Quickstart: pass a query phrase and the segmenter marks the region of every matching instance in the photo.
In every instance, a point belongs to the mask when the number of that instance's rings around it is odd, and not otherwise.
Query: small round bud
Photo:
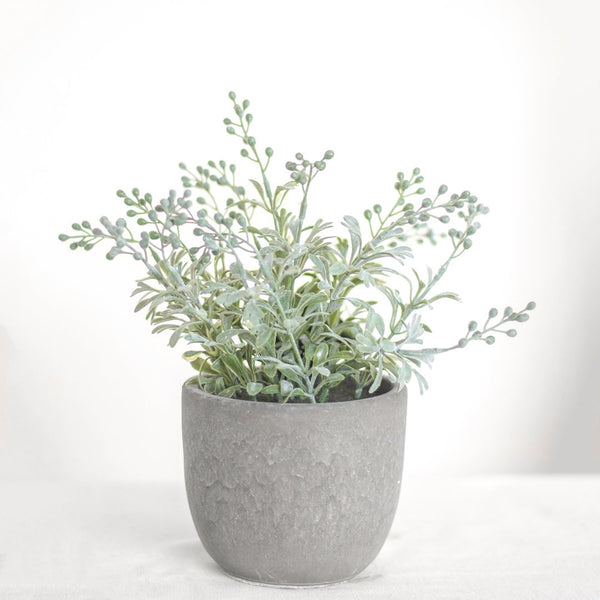
[[[303,159],[303,154],[299,153],[296,153],[295,157],[298,161],[302,161]]]
[[[524,322],[528,320],[529,319],[529,315],[525,314],[519,314],[516,318],[517,322]]]
[[[416,176],[420,174],[420,168],[414,168],[413,171],[413,175]]]
[[[418,194],[424,194],[426,190],[423,188],[418,188],[416,192]]]
[[[404,174],[403,172],[399,172],[398,171],[397,176],[398,181],[402,182],[404,179]]]
[[[498,310],[495,308],[491,308],[489,312],[489,318],[495,318],[498,314]]]
[[[78,243],[76,242],[72,242],[69,246],[71,250],[73,250],[77,249],[78,245]]]
[[[218,224],[224,223],[223,222],[223,216],[222,214],[217,212],[214,216],[214,221]]]
[[[231,100],[234,101],[236,98],[236,94],[232,91],[230,91],[228,95]]]
[[[508,336],[512,338],[512,337],[516,337],[517,333],[518,332],[514,329],[511,329],[506,332]]]
[[[492,345],[495,341],[495,337],[493,336],[488,336],[485,338],[485,342],[489,345]]]
[[[81,230],[81,226],[77,223],[73,223],[72,226],[73,229],[77,231],[79,231]]]
[[[475,321],[471,321],[468,326],[468,330],[471,332],[475,330],[477,327],[477,322]]]
[[[476,228],[472,225],[468,227],[466,231],[467,235],[472,235],[476,232]]]
[[[326,163],[323,161],[316,161],[314,164],[315,168],[316,168],[320,171],[324,170],[326,166]]]
[[[294,171],[297,169],[297,165],[293,162],[292,161],[288,161],[285,166],[289,171]]]
[[[250,103],[249,100],[245,99],[245,101],[244,99],[242,105],[245,111],[246,108],[247,109]]]
[[[440,216],[440,223],[441,221],[444,225],[445,224],[449,223],[450,219],[449,216],[445,215],[444,214],[441,218]]]
[[[136,260],[142,260],[142,256],[139,252],[135,252],[133,255],[133,258]]]
[[[251,113],[247,113],[249,114],[246,114],[246,121],[249,123],[251,123],[253,119],[253,115]]]
[[[527,311],[534,310],[536,307],[536,303],[533,301],[532,301],[528,303],[525,310],[529,310]]]
[[[370,220],[371,219],[373,215],[371,211],[372,210],[365,210],[364,213],[364,217],[368,220]]]
[[[116,195],[121,198],[122,198],[126,197],[126,193],[123,190],[119,189],[118,191],[117,189]]]
[[[511,316],[509,315],[513,314],[513,309],[509,306],[507,306],[504,311],[504,316],[505,318]]]
[[[124,228],[126,227],[126,223],[125,219],[121,218],[118,218],[116,222],[117,227]]]
[[[376,203],[373,207],[373,211],[377,214],[379,214],[382,212],[382,208],[381,205],[377,204]]]
[[[229,134],[233,134],[235,133],[235,129],[231,126],[228,126],[226,129],[227,133]]]
[[[333,158],[334,156],[334,152],[331,150],[329,150],[324,153],[324,158],[325,160],[329,160]]]
[[[266,149],[265,147],[265,153],[267,156],[268,157],[272,157],[274,153],[273,149],[271,147],[267,147]]]
[[[428,208],[432,206],[432,201],[430,198],[426,198],[422,201],[421,206],[424,208]]]
[[[468,342],[469,341],[465,338],[463,338],[458,341],[458,346],[459,348],[463,348],[467,346]]]
[[[422,183],[424,181],[424,177],[422,176],[420,176],[415,179],[415,183]]]
[[[441,195],[447,193],[448,189],[449,188],[445,185],[441,185],[438,190],[438,194]]]
[[[465,241],[463,243],[464,248],[467,249],[471,248],[472,246],[472,240],[470,239],[465,239]]]
[[[231,125],[232,123],[231,119],[227,118],[226,117],[223,121],[224,124],[227,125]]]
[[[69,236],[65,234],[60,234],[58,237],[59,240],[61,241],[65,241],[69,239]]]
[[[135,217],[137,213],[133,210],[128,210],[126,214],[127,214],[128,217]]]
[[[468,191],[463,191],[461,195],[459,197],[464,199],[469,197],[470,196],[470,192]]]
[[[291,175],[291,179],[295,181],[299,181],[300,175],[300,173],[296,171],[293,171]]]

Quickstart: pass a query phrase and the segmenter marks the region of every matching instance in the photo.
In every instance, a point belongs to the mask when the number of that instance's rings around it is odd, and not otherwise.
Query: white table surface
[[[461,600],[600,600],[600,476],[511,476],[468,479],[408,479],[404,481],[398,513],[390,535],[377,560],[354,580],[325,588],[286,590],[243,584],[225,576],[205,552],[197,538],[188,511],[183,484],[103,485],[22,483],[0,483],[0,600],[110,600],[161,599],[177,600],[278,599],[288,597],[297,600],[336,599]]]

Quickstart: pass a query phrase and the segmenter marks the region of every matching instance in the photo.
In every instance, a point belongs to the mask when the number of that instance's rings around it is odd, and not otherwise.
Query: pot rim
[[[389,385],[390,389],[383,393],[368,397],[355,399],[353,398],[341,401],[306,403],[292,403],[268,402],[257,400],[252,400],[219,396],[206,392],[194,384],[184,383],[181,390],[187,390],[195,395],[201,395],[215,401],[220,401],[224,403],[243,405],[289,407],[295,409],[310,409],[313,407],[319,407],[351,405],[358,403],[376,402],[382,399],[401,393],[407,389],[406,382],[401,388],[397,382],[393,382],[385,376],[382,381]]]

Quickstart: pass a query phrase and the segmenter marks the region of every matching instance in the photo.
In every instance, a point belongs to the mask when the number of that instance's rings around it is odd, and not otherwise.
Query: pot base
[[[256,586],[273,588],[290,589],[322,588],[332,586],[341,583],[347,582],[352,580],[360,575],[359,573],[347,578],[344,578],[327,582],[308,584],[303,584],[267,583],[248,579],[234,575],[222,569],[221,569],[223,573],[232,579],[242,583]]]

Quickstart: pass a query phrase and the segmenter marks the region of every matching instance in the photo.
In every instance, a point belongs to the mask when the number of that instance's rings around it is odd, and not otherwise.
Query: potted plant
[[[184,355],[196,374],[183,385],[182,406],[186,489],[195,526],[207,551],[228,574],[244,580],[275,585],[321,585],[354,577],[375,558],[387,536],[397,507],[402,470],[407,391],[405,386],[414,376],[422,393],[427,386],[422,370],[436,355],[475,342],[494,343],[496,335],[516,336],[513,324],[526,321],[533,302],[520,311],[491,309],[482,327],[472,320],[455,346],[440,348],[423,346],[423,339],[432,331],[421,319],[422,310],[457,295],[435,289],[451,263],[470,248],[481,217],[489,211],[470,191],[450,195],[445,185],[427,197],[419,169],[397,175],[395,199],[386,207],[376,203],[359,218],[344,216],[338,229],[324,220],[307,221],[308,190],[333,157],[331,150],[314,162],[297,153],[286,165],[290,179],[274,187],[266,175],[274,152],[269,146],[261,151],[250,130],[253,119],[247,99],[240,103],[232,91],[233,117],[224,119],[227,132],[242,141],[241,156],[251,162],[259,175],[245,186],[239,183],[235,164],[211,161],[193,170],[181,163],[183,188],[158,201],[136,189],[116,192],[127,207],[126,219],[74,222],[72,233],[58,236],[72,248],[89,250],[107,239],[113,244],[106,258],[129,254],[145,271],[132,294],[140,296],[135,311],[145,310],[155,333],[169,330],[171,347],[182,338],[192,346]],[[408,267],[414,247],[425,240],[444,242],[449,252],[440,267],[423,275]],[[287,202],[290,192],[299,192],[299,206]]]

